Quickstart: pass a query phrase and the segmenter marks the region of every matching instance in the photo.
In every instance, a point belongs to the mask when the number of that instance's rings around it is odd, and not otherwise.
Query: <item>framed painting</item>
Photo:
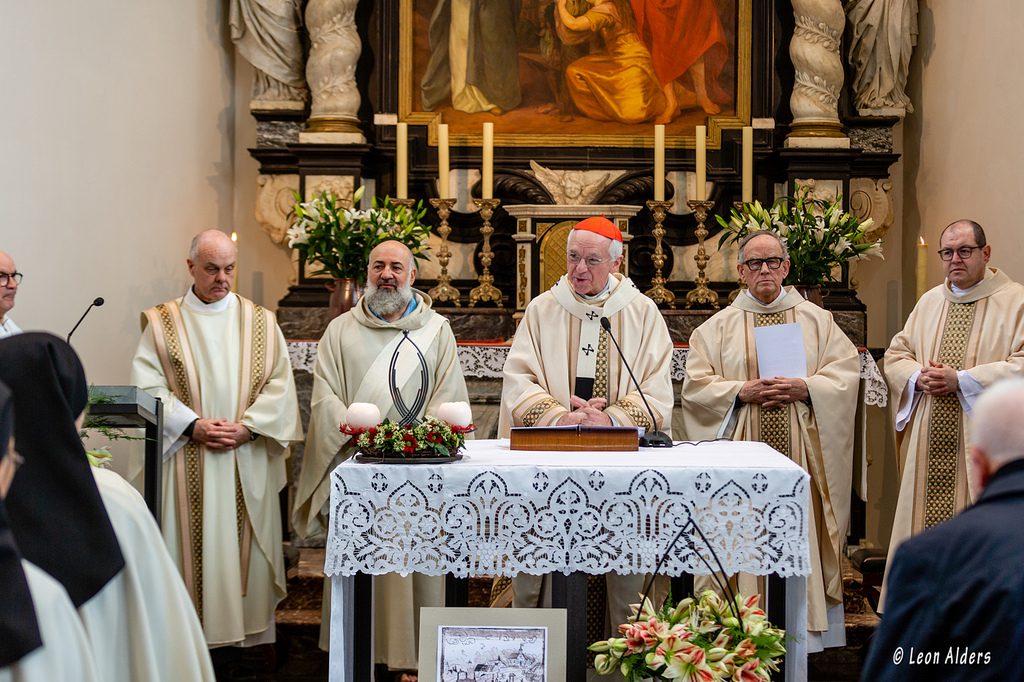
[[[750,123],[751,61],[751,0],[401,0],[399,19],[399,120],[429,126],[429,144],[436,144],[436,123],[448,123],[451,145],[479,146],[483,122],[494,122],[496,147],[592,146],[631,147],[653,146],[653,124],[664,123],[668,147],[694,147],[694,126],[707,123],[709,147],[719,146],[722,128],[736,128]]]
[[[475,680],[479,682],[565,682],[566,613],[564,609],[454,608],[421,608],[420,615],[419,679],[423,682],[457,682],[461,680]]]

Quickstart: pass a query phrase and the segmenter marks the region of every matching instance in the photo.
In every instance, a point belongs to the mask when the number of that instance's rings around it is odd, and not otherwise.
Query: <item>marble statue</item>
[[[853,71],[852,89],[856,108],[860,110],[901,109],[908,113],[914,112],[911,102],[905,91],[912,52],[917,40],[918,0],[850,0],[846,6],[848,29],[848,59]]]
[[[593,171],[585,172],[571,170],[559,171],[548,169],[531,160],[530,165],[538,182],[549,192],[557,205],[587,205],[593,203],[593,201],[607,185],[611,174]]]
[[[254,105],[276,102],[291,102],[303,105],[309,96],[304,74],[303,51],[300,32],[301,14],[298,0],[230,0],[229,19],[232,40],[240,53],[256,69],[251,96]]]

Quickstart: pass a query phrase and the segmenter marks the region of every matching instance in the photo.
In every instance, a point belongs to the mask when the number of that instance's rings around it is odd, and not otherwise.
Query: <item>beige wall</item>
[[[284,292],[288,266],[287,255],[264,236],[252,218],[257,166],[245,148],[255,145],[255,124],[247,110],[250,69],[236,57],[228,35],[225,4],[200,0],[103,0],[88,3],[58,0],[54,2],[6,4],[0,24],[0,92],[4,92],[0,116],[2,135],[0,249],[10,253],[25,276],[12,317],[24,329],[44,329],[64,337],[93,298],[103,296],[107,304],[93,311],[72,338],[93,384],[119,384],[128,382],[131,357],[139,336],[139,311],[184,292],[190,282],[184,262],[192,234],[208,227],[240,235],[240,293],[252,294],[254,272],[263,272],[263,300],[273,307]]]

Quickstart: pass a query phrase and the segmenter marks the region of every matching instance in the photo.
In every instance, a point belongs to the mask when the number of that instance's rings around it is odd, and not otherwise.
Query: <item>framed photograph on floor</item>
[[[422,608],[420,614],[419,679],[423,682],[455,682],[459,680],[513,680],[517,682],[565,682],[566,613],[565,609]]]

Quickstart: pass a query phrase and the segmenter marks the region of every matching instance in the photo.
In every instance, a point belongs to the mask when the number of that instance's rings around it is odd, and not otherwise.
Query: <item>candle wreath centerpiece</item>
[[[413,340],[409,336],[409,330],[403,330],[401,339],[393,352],[388,375],[391,398],[400,416],[398,423],[388,419],[380,420],[380,412],[376,405],[368,403],[354,403],[348,406],[347,422],[340,425],[341,432],[353,437],[358,452],[356,461],[374,463],[437,463],[460,460],[466,434],[475,430],[469,405],[465,402],[445,403],[440,406],[436,417],[416,418],[428,399],[429,375],[425,359]],[[420,384],[412,404],[407,405],[398,387],[398,366],[402,349],[406,342],[410,345],[418,360]]]

